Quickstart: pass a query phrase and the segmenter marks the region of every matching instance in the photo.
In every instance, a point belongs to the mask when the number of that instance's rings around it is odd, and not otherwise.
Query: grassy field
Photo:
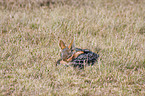
[[[0,0],[0,95],[11,95],[15,96],[28,95],[32,95],[36,96],[41,95],[84,96],[92,96],[96,95],[105,96],[111,95],[118,96],[138,96],[136,95],[145,96],[145,0],[55,0],[51,2],[47,0]],[[98,53],[100,57],[94,66],[87,67],[83,70],[75,69],[71,67],[59,66],[55,66],[56,61],[60,58],[60,50],[58,44],[60,39],[64,40],[68,45],[75,36],[75,43],[76,47],[89,49],[94,52]]]

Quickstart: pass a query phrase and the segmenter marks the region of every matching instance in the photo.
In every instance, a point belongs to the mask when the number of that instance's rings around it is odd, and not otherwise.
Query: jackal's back
[[[82,68],[87,65],[94,65],[94,64],[97,60],[99,56],[99,55],[93,52],[88,50],[89,49],[82,49],[76,48],[76,51],[83,51],[84,53],[79,55],[77,58],[75,58],[71,61],[73,66],[76,67]]]

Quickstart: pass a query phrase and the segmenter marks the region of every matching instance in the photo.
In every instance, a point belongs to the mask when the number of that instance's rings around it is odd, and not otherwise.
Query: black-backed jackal
[[[75,48],[74,41],[72,40],[69,46],[66,46],[64,42],[61,40],[60,39],[59,45],[61,49],[61,59],[58,60],[56,65],[62,64],[64,65],[68,65],[66,66],[70,65],[74,67],[77,67],[81,69],[85,67],[87,65],[93,65],[99,56],[98,54],[94,53],[93,52],[88,50],[89,49],[85,49]]]

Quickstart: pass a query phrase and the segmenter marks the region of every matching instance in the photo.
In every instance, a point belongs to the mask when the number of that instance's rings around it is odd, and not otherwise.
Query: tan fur
[[[74,44],[74,40],[72,40],[68,47],[64,45],[66,44],[61,40],[60,39],[59,45],[61,49],[62,50],[63,50],[61,53],[62,58],[61,56],[62,61],[61,59],[60,63],[63,64],[65,64],[71,62],[73,59],[78,57],[79,55],[85,53],[82,51],[75,52],[75,51],[74,47],[75,48]],[[71,52],[72,50],[72,54]],[[73,51],[73,49],[74,49],[74,50]],[[65,50],[65,51],[64,52],[64,50]],[[68,59],[68,57],[69,57],[69,58]]]
[[[61,59],[60,64],[66,64],[68,63],[64,61],[62,60]]]
[[[83,51],[79,51],[77,52],[73,55],[74,57],[75,58],[79,56],[79,55],[85,53]]]
[[[61,64],[66,65],[68,65],[72,64],[72,63],[61,60],[60,63]]]
[[[77,58],[79,55],[85,53],[83,51],[79,51],[77,52],[71,56],[71,57],[66,60],[68,62],[72,61],[72,59]]]
[[[59,45],[63,51],[64,48],[66,48],[65,44],[61,39]]]
[[[73,44],[73,40],[74,41],[73,39],[68,47],[70,50]]]

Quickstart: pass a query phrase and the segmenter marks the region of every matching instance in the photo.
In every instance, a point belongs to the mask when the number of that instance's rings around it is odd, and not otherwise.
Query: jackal
[[[94,53],[91,51],[87,49],[85,49],[75,48],[74,40],[72,40],[70,44],[68,45],[70,46],[66,46],[64,42],[61,40],[60,39],[59,45],[61,49],[61,59],[58,60],[56,65],[62,64],[68,66],[70,65],[74,67],[77,67],[81,69],[88,65],[94,65],[94,64],[97,60],[99,56],[98,54]]]

